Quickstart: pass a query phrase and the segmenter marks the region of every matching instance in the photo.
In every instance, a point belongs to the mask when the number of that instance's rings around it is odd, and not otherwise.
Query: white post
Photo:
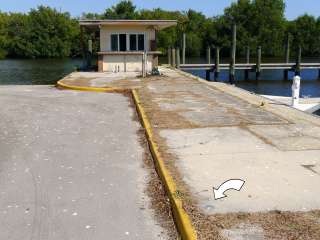
[[[145,65],[146,64],[145,61],[145,53],[142,53],[142,77],[144,78],[146,76],[146,72]]]
[[[300,84],[300,78],[299,76],[295,76],[293,79],[292,90],[292,106],[297,106],[299,101]]]
[[[148,59],[146,62],[146,73],[148,76]]]
[[[145,67],[144,65],[145,69],[145,76],[148,75],[148,62],[147,58],[148,60],[147,53],[146,51],[145,54]]]

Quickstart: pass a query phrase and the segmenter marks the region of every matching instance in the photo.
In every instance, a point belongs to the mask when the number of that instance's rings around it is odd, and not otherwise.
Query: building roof
[[[99,31],[101,26],[108,25],[129,25],[133,26],[142,25],[154,28],[154,29],[159,30],[176,25],[177,25],[177,20],[79,20],[79,25],[84,27],[90,30]]]

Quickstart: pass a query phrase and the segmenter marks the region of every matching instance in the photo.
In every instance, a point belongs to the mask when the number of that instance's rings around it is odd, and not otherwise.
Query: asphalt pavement
[[[160,239],[165,231],[157,223],[150,207],[150,202],[144,191],[147,185],[148,171],[142,167],[143,160],[142,156],[143,150],[139,143],[137,132],[140,123],[133,121],[128,99],[120,94],[100,92],[61,91],[49,86],[0,86],[1,115],[0,120],[0,227],[1,239],[10,239],[14,240],[31,239]]]

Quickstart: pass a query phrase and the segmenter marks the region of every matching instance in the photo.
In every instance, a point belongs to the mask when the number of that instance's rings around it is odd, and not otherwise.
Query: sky
[[[104,12],[106,8],[116,5],[120,0],[88,0],[32,0],[1,0],[0,9],[2,12],[29,13],[31,8],[37,9],[37,6],[41,5],[46,6],[60,10],[60,1],[61,3],[62,12],[69,12],[73,18],[74,17],[81,16],[83,12],[90,13],[96,13],[100,14]],[[190,9],[201,12],[207,17],[211,17],[223,14],[224,7],[229,7],[232,2],[236,2],[236,0],[185,0],[181,1],[173,0],[131,0],[137,6],[136,10],[143,9],[151,10],[159,7],[164,10],[173,11],[179,10],[180,11],[187,11]],[[283,0],[286,4],[286,9],[285,16],[288,21],[292,20],[305,13],[312,15],[318,18],[320,14],[320,0]]]

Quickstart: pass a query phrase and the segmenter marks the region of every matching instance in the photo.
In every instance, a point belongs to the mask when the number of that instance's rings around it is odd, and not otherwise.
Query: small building
[[[157,31],[172,26],[177,25],[177,20],[79,20],[81,32],[83,27],[96,32],[100,37],[100,50],[98,53],[98,71],[118,71],[123,72],[142,71],[142,54],[146,54],[147,67],[147,71],[151,72],[154,67],[158,67],[158,55],[162,54],[157,49],[157,43],[156,39],[157,35]]]

